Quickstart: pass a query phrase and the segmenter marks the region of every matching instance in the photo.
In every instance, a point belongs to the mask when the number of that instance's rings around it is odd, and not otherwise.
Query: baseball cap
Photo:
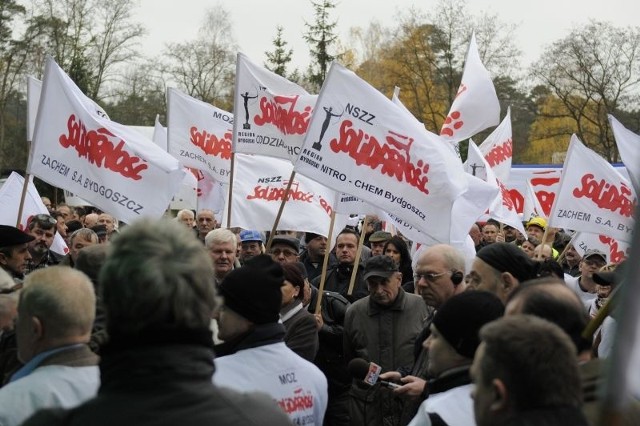
[[[606,264],[607,260],[607,257],[605,253],[597,249],[590,249],[585,252],[583,259],[587,259],[594,256],[598,256],[602,258]]]
[[[239,235],[241,242],[250,242],[254,241],[259,242],[263,242],[262,234],[259,231],[255,230],[242,230]]]
[[[369,242],[385,242],[391,238],[391,233],[384,231],[375,231],[369,238]]]
[[[608,286],[617,285],[624,279],[625,263],[627,261],[623,261],[618,264],[614,270],[597,272],[593,274],[593,280],[598,284],[604,286]]]
[[[364,274],[363,278],[365,281],[369,278],[374,276],[388,278],[396,272],[398,272],[398,268],[392,258],[388,256],[384,255],[379,255],[370,258],[367,262],[364,269]]]

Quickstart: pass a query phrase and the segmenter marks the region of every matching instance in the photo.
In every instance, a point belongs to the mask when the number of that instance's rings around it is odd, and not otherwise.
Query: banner
[[[640,135],[634,133],[627,129],[617,120],[612,115],[608,115],[609,120],[622,161],[627,169],[631,181],[634,186],[636,193],[640,192]]]
[[[0,189],[0,207],[0,224],[12,226],[16,226],[21,196],[24,184],[24,178],[16,172],[12,172]],[[39,214],[50,214],[43,203],[37,190],[31,179],[30,179],[18,228],[26,231],[29,220],[32,216]],[[57,231],[50,249],[59,254],[64,255],[68,253],[68,248],[64,240]]]
[[[198,100],[183,93],[174,88],[167,88],[168,102],[168,139],[169,153],[185,166],[202,170],[211,175],[214,179],[224,182],[229,182],[232,137],[233,115],[214,106]]]
[[[317,99],[317,95],[311,95],[301,87],[285,78],[251,62],[244,54],[238,52],[237,59],[235,95],[234,102],[234,116],[238,118],[238,122],[234,124],[234,153],[257,154],[285,159],[294,162],[298,157],[308,126],[310,117]]]
[[[511,169],[512,161],[512,132],[510,112],[510,108],[508,108],[506,116],[500,124],[483,142],[478,148],[495,174],[497,179],[504,183],[508,181]]]
[[[295,165],[295,170],[335,190],[356,196],[400,218],[438,241],[449,241],[450,214],[453,201],[466,190],[466,182],[461,163],[451,146],[443,143],[437,136],[430,135],[415,119],[349,70],[334,62],[325,81],[310,123],[301,154]]]
[[[532,186],[530,181],[526,183],[526,187],[524,195],[524,201],[522,221],[528,221],[535,217],[547,217],[547,213],[543,209],[535,192]]]
[[[150,141],[131,129],[102,117],[95,107],[87,110],[87,105],[96,105],[88,100],[72,81],[52,59],[48,57],[36,124],[27,168],[28,172],[53,185],[71,192],[124,222],[130,222],[142,216],[161,217],[180,184],[183,174],[177,161]]]
[[[440,131],[440,136],[444,139],[455,144],[474,135],[488,127],[497,125],[500,121],[500,106],[490,74],[481,62],[474,33],[471,38],[460,85],[452,105]]]
[[[241,154],[236,154],[235,163],[234,193],[232,199],[231,227],[237,226],[246,229],[253,229],[262,231],[271,230],[285,193],[293,167],[290,162],[269,157]],[[317,233],[324,236],[328,235],[331,214],[336,196],[334,191],[304,176],[296,175],[277,228],[279,230],[292,230]],[[225,208],[223,223],[226,223],[227,212]]]
[[[633,193],[630,182],[624,178],[605,160],[597,154],[583,145],[573,134],[569,147],[562,172],[562,177],[559,190],[550,214],[548,222],[550,226],[606,235],[622,241],[630,242],[634,225],[633,213],[637,201]]]

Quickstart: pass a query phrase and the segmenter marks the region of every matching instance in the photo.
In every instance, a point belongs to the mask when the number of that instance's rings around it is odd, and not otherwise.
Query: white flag
[[[439,134],[443,139],[456,144],[491,126],[497,125],[500,120],[500,106],[490,74],[481,62],[474,33],[471,38],[461,82],[458,91]]]
[[[630,241],[634,224],[633,214],[636,201],[630,182],[621,176],[609,163],[596,153],[584,146],[574,134],[570,143],[562,172],[560,187],[549,217],[550,226],[606,235],[622,241]]]
[[[33,141],[33,131],[34,131],[41,91],[42,83],[41,81],[29,75],[27,78],[27,141]]]
[[[236,171],[234,181],[231,214],[231,226],[238,226],[246,229],[271,230],[284,195],[293,167],[289,161],[254,155],[236,154],[235,165]],[[335,192],[303,176],[295,175],[277,230],[296,230],[328,236],[330,217],[335,199]],[[222,222],[226,223],[226,210]]]
[[[496,176],[488,162],[473,141],[470,140],[467,161],[465,165],[468,174],[475,172],[475,176],[496,187],[499,191],[488,209],[489,216],[499,221],[516,229],[524,234],[525,230],[509,193],[505,186]]]
[[[195,175],[197,180],[197,210],[207,209],[212,210],[218,219],[226,205],[228,188],[228,184],[223,184],[215,180],[209,175],[200,171],[196,171]]]
[[[12,172],[0,189],[0,222],[3,225],[16,226],[20,201],[24,183],[24,178],[15,172]],[[49,212],[43,203],[37,189],[30,178],[26,195],[21,218],[18,227],[26,232],[28,222],[32,216],[39,214],[45,214],[49,215]],[[50,249],[59,254],[64,255],[68,253],[68,248],[64,240],[60,234],[56,232],[53,242]]]
[[[234,115],[239,120],[234,125],[234,153],[257,154],[285,159],[293,162],[298,157],[308,126],[311,114],[317,99],[317,95],[311,95],[301,87],[285,78],[251,62],[243,53],[237,54],[236,82],[234,104]]]
[[[609,120],[614,134],[615,139],[622,161],[627,169],[630,179],[634,186],[636,193],[640,192],[640,135],[634,133],[627,129],[616,119],[612,115],[608,115]]]
[[[529,180],[526,184],[524,195],[523,214],[523,220],[528,221],[535,217],[546,217],[546,213],[545,213],[533,188]]]
[[[297,171],[335,190],[356,196],[400,218],[438,241],[449,241],[450,215],[453,201],[466,190],[466,182],[461,164],[452,147],[426,132],[423,126],[390,100],[350,71],[334,62],[325,81],[311,120],[301,155],[295,165]]]
[[[500,124],[483,142],[479,147],[481,152],[498,179],[503,183],[508,182],[510,174],[512,162],[512,132],[510,112],[510,108],[508,108],[506,116]]]
[[[224,182],[229,182],[232,137],[233,115],[214,106],[198,100],[183,93],[174,88],[168,88],[168,138],[169,152],[185,166],[202,170],[211,175],[214,179]]]
[[[28,172],[55,186],[68,190],[124,222],[130,222],[142,216],[161,217],[181,182],[183,174],[177,161],[137,132],[103,117],[95,107],[93,101],[88,100],[72,81],[52,59],[48,57],[33,141],[27,168]]]
[[[608,262],[618,263],[625,259],[630,254],[630,246],[628,242],[620,241],[608,236],[583,232],[577,232],[575,236],[572,238],[571,243],[580,255],[580,256],[584,256],[587,250],[591,250],[595,249],[607,254]]]
[[[168,151],[168,136],[167,129],[161,124],[159,119],[159,115],[156,115],[153,131],[152,139],[155,144],[165,151]]]

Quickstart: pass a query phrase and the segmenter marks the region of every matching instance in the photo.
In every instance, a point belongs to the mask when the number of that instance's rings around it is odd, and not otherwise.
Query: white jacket
[[[72,408],[95,396],[100,383],[100,375],[98,366],[74,367],[55,365],[37,367],[32,373],[0,388],[0,426],[17,426],[37,411],[44,408]]]
[[[231,355],[215,359],[216,370],[213,376],[213,381],[216,385],[233,389],[241,392],[254,391],[260,391],[271,395],[278,404],[296,425],[314,426],[322,426],[328,400],[327,380],[324,375],[315,365],[299,356],[287,347],[283,342],[266,345],[239,351]]]
[[[473,402],[470,393],[473,388],[473,384],[469,384],[453,388],[447,391],[431,395],[421,404],[417,413],[408,426],[426,426],[431,425],[428,413],[437,413],[448,426],[475,426],[475,421],[473,407]]]

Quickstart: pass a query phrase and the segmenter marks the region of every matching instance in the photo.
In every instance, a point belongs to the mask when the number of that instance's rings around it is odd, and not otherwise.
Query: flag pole
[[[235,152],[232,152],[231,156],[230,167],[230,172],[229,191],[228,198],[227,215],[226,228],[230,228],[232,208],[232,203],[233,181],[234,174],[235,156]]]
[[[323,296],[325,283],[327,272],[328,262],[330,257],[331,249],[331,243],[333,236],[333,229],[335,221],[335,211],[332,211],[330,218],[330,222],[328,236],[328,242],[323,261],[320,282],[318,289],[315,311],[315,315],[321,312],[321,301]]]
[[[292,171],[282,199],[280,206],[273,224],[271,232],[265,249],[268,253],[271,247],[273,238],[276,232],[277,227],[279,223],[285,204],[289,196],[289,193],[295,177],[296,173],[293,169]]]
[[[20,228],[21,219],[23,212],[26,195],[28,187],[29,179],[30,175],[26,172],[24,179],[23,187],[20,201],[19,205],[18,214],[16,221],[16,228]]]
[[[365,233],[369,220],[369,215],[366,215],[363,222],[362,231],[359,241],[353,268],[351,276],[348,290],[347,295],[351,295],[354,287],[360,260],[364,241]]]

